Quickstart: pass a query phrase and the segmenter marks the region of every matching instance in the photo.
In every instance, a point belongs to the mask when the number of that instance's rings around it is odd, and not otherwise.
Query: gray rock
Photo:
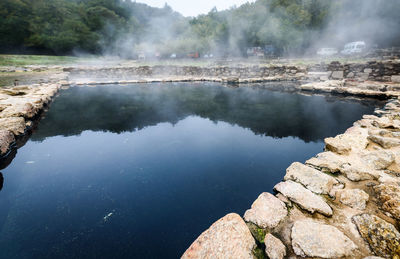
[[[358,189],[346,189],[341,191],[340,190],[339,198],[340,202],[346,205],[356,209],[363,210],[366,208],[366,204],[369,198],[368,194],[362,190]]]
[[[312,213],[317,212],[327,216],[332,216],[332,210],[330,206],[326,203],[322,197],[315,194],[298,183],[288,180],[290,181],[280,182],[273,188],[288,198],[293,202],[297,204],[302,208]]]
[[[386,221],[374,215],[366,214],[361,214],[353,217],[352,219],[361,235],[368,244],[374,253],[375,254],[386,258],[390,258],[395,255],[400,256],[399,246],[400,248],[400,234],[394,226]]]
[[[286,248],[284,244],[279,239],[275,237],[271,234],[267,234],[265,237],[264,242],[266,247],[265,251],[267,255],[270,259],[283,259],[286,255]]]
[[[287,168],[285,177],[283,178],[286,180],[290,180],[298,182],[305,186],[308,189],[318,194],[329,194],[331,190],[335,185],[339,185],[339,183],[334,177],[330,176],[308,166],[302,164],[298,162],[293,162],[291,166]]]
[[[245,221],[251,222],[258,226],[258,227],[266,229],[270,229],[274,228],[287,216],[288,212],[285,203],[280,200],[270,193],[265,192],[260,194],[258,198],[254,201],[250,209],[245,212],[244,217]]]
[[[333,71],[331,76],[333,80],[334,79],[340,80],[343,79],[344,75],[344,72],[342,71]]]
[[[351,256],[354,249],[357,248],[355,244],[339,230],[335,227],[317,222],[309,219],[301,220],[295,222],[292,228],[291,236],[292,240],[292,247],[297,256],[308,257],[331,258],[339,258],[345,256]]]
[[[254,257],[252,251],[256,244],[250,232],[242,218],[238,214],[231,213],[220,219],[216,222],[207,230],[200,235],[185,252],[181,258],[245,258],[253,259]]]

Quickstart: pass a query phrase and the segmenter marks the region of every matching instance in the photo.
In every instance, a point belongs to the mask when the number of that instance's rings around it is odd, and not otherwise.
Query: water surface
[[[363,102],[323,96],[307,96],[296,93],[275,92],[261,87],[228,88],[209,83],[193,84],[180,83],[119,86],[75,87],[61,92],[27,143],[19,149],[14,160],[6,169],[2,170],[0,200],[0,258],[178,258],[197,236],[216,220],[230,212],[236,212],[242,215],[262,191],[272,191],[273,186],[282,179],[286,168],[294,161],[303,162],[323,149],[323,138],[341,133],[364,114],[372,112],[376,103],[368,101]]]

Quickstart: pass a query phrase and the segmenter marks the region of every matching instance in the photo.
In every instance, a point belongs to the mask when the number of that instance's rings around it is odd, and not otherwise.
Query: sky
[[[217,11],[228,9],[234,5],[239,6],[247,2],[253,2],[256,0],[135,0],[139,3],[144,3],[154,7],[163,7],[166,2],[170,6],[176,11],[180,13],[185,16],[196,16],[200,14],[205,14],[209,12],[213,7],[217,7]]]

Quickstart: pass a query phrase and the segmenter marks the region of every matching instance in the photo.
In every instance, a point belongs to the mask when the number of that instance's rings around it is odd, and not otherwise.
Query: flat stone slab
[[[265,251],[269,259],[283,259],[286,255],[286,248],[284,244],[277,238],[272,235],[273,234],[267,233],[264,240],[265,246],[266,246]]]
[[[333,187],[340,184],[338,180],[331,176],[305,165],[298,162],[293,162],[291,166],[287,168],[286,173],[284,180],[290,180],[301,183],[303,185],[308,189],[318,194],[329,194]]]
[[[361,214],[353,217],[352,220],[356,225],[359,232],[364,239],[369,245],[372,250],[376,255],[381,256],[387,258],[395,258],[394,255],[400,256],[400,234],[394,226],[386,221],[374,215],[366,214]]]
[[[369,197],[369,196],[365,191],[358,189],[346,189],[339,192],[339,199],[341,203],[356,209],[363,210],[365,210],[367,201],[368,201]]]
[[[251,222],[261,228],[268,229],[273,229],[287,216],[288,212],[285,203],[280,200],[270,193],[265,192],[260,194],[258,198],[254,201],[250,209],[245,212],[244,217],[245,221]]]
[[[273,188],[297,204],[302,208],[312,213],[317,212],[327,216],[331,216],[333,212],[330,206],[326,203],[322,197],[315,194],[298,183],[288,180],[290,181],[280,182]]]
[[[337,136],[333,138],[326,138],[325,141],[325,147],[327,151],[331,151],[341,155],[348,154],[351,150],[358,149],[365,149],[368,144],[367,136],[366,136],[359,134],[349,134],[345,133]]]
[[[351,240],[335,227],[317,222],[309,219],[294,222],[291,234],[292,242],[292,247],[297,256],[308,257],[331,258],[338,258],[346,256],[351,256],[353,252],[357,247]]]
[[[250,231],[241,217],[237,214],[231,213],[218,220],[208,229],[199,236],[185,252],[182,256],[183,259],[190,258],[222,258],[220,259],[229,258],[246,258],[253,259],[254,257],[252,251],[256,245],[255,241],[250,232]]]
[[[371,141],[378,144],[384,148],[387,149],[394,147],[400,146],[400,139],[390,137],[386,137],[374,135],[371,135],[367,138]]]

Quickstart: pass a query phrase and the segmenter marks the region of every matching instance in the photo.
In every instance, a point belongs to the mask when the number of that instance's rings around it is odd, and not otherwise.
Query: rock
[[[376,170],[382,170],[387,168],[395,161],[395,157],[393,153],[389,151],[381,150],[377,150],[379,151],[372,151],[364,152],[361,156],[362,161],[368,166]]]
[[[391,76],[391,81],[395,83],[400,83],[400,75],[395,75]]]
[[[309,219],[301,220],[295,222],[292,228],[291,236],[292,240],[292,247],[297,256],[308,257],[331,258],[339,258],[345,256],[351,256],[353,250],[357,248],[355,244],[339,230],[335,227],[317,222]]]
[[[252,251],[256,244],[250,232],[242,218],[238,215],[234,213],[231,213],[220,219],[210,226],[211,227],[200,235],[185,252],[181,258],[245,258],[254,259]]]
[[[375,118],[372,124],[377,127],[387,129],[400,129],[400,121],[398,120],[393,120],[387,117],[378,117],[380,118]]]
[[[332,138],[326,138],[325,141],[325,148],[327,151],[331,151],[342,155],[348,154],[352,149],[365,149],[368,144],[368,141],[366,136],[359,134],[342,134]]]
[[[356,209],[363,210],[366,208],[366,204],[369,198],[368,194],[362,190],[358,189],[346,189],[341,191],[340,190],[339,197],[340,202],[346,205]]]
[[[331,152],[324,152],[317,155],[317,156],[306,161],[306,165],[307,164],[328,173],[341,173],[345,175],[349,179],[353,181],[369,180],[378,178],[377,173],[371,168],[366,166],[365,161],[361,161],[360,157],[356,156],[341,156],[335,153]]]
[[[386,211],[390,213],[394,217],[399,220],[400,220],[400,187],[396,184],[382,184],[375,186],[374,189],[377,195],[377,197],[381,204],[381,208]]]
[[[334,185],[339,185],[339,182],[333,177],[323,173],[317,170],[302,164],[298,162],[293,162],[291,166],[287,168],[285,177],[283,178],[286,180],[290,180],[301,183],[303,185],[308,189],[318,194],[329,194]]]
[[[12,144],[15,143],[15,138],[14,136],[10,131],[6,130],[0,130],[0,155],[2,156],[6,154],[9,151]]]
[[[12,132],[13,134],[17,136],[24,133],[25,131],[25,127],[26,127],[24,118],[20,117],[9,117],[7,118],[0,118],[0,130],[7,130]]]
[[[280,182],[273,188],[288,198],[293,202],[297,203],[300,207],[312,213],[317,212],[327,216],[332,216],[332,210],[330,206],[323,200],[323,198],[313,193],[309,190],[304,187],[300,184],[289,180],[290,181]]]
[[[265,237],[264,241],[265,245],[266,246],[265,251],[267,255],[270,259],[283,259],[286,255],[286,248],[284,244],[277,238],[275,237],[271,234],[267,234]]]
[[[342,71],[333,71],[331,76],[333,80],[334,79],[339,80],[343,79],[344,75],[344,72]]]
[[[387,258],[397,255],[400,256],[400,234],[397,230],[393,225],[378,217],[374,215],[366,214],[361,214],[353,217],[352,219],[356,226],[363,239],[368,243],[374,254]]]
[[[251,222],[261,228],[268,229],[273,229],[287,216],[288,212],[285,203],[280,200],[270,193],[265,192],[260,194],[258,198],[254,201],[250,209],[245,212],[244,217],[245,221]]]
[[[367,138],[371,141],[381,146],[386,149],[394,147],[400,146],[400,139],[393,138],[389,137],[384,137],[375,135],[371,135]]]
[[[362,258],[364,259],[383,259],[385,258],[374,256],[368,256],[366,257]]]
[[[335,153],[329,151],[327,152],[319,153],[317,156],[310,159],[306,161],[306,164],[314,167],[317,168],[322,171],[328,173],[339,173],[343,164],[347,163],[347,160],[342,156],[338,155]]]

